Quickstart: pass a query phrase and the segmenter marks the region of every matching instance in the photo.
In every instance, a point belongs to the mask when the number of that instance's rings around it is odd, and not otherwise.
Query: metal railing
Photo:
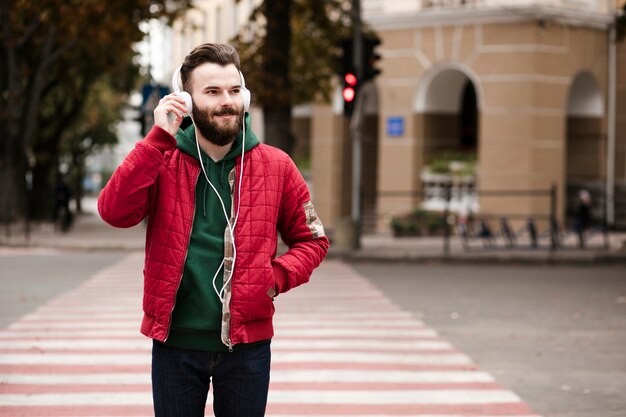
[[[586,249],[588,238],[592,235],[601,234],[603,238],[603,247],[608,249],[608,232],[605,213],[600,217],[595,218],[597,226],[587,230],[561,225],[558,220],[557,210],[558,190],[556,184],[547,189],[507,190],[474,190],[476,196],[481,199],[501,198],[509,200],[523,198],[536,198],[545,199],[544,209],[529,213],[497,212],[492,213],[481,211],[473,213],[461,213],[450,209],[453,192],[451,188],[444,189],[443,196],[446,202],[443,210],[439,212],[440,234],[442,238],[442,248],[444,255],[450,255],[451,239],[454,235],[462,239],[463,250],[471,250],[473,240],[482,243],[482,248],[498,248],[512,249],[525,247],[534,249],[546,248],[552,252],[566,247],[566,238],[573,236],[577,247]],[[424,199],[427,192],[419,191],[382,191],[364,194],[363,199],[380,203],[381,199],[392,198],[407,198]],[[389,217],[389,214],[376,212],[364,215],[364,224],[378,221],[381,217]],[[511,223],[523,224],[523,227],[514,228]]]

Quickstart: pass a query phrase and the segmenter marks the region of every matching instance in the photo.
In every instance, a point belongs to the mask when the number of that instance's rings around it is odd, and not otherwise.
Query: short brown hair
[[[192,71],[197,67],[205,63],[214,63],[224,66],[232,64],[240,71],[240,59],[237,50],[231,45],[227,44],[205,43],[194,48],[185,58],[180,71],[184,91],[189,91],[190,85],[189,86]]]

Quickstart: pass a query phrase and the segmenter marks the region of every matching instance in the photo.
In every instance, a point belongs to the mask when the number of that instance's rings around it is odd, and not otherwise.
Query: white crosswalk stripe
[[[284,404],[359,404],[374,405],[397,404],[461,404],[508,403],[520,401],[518,397],[510,391],[498,390],[471,391],[467,390],[400,390],[383,392],[377,391],[302,391],[270,391],[268,402],[280,402]],[[150,405],[152,401],[151,396],[144,393],[129,392],[102,393],[98,392],[82,393],[73,392],[72,395],[47,393],[39,394],[8,394],[0,396],[3,404],[11,406],[47,406],[84,405],[99,404],[109,402],[119,405]]]
[[[327,260],[314,274],[310,283],[276,299],[275,338],[272,343],[272,371],[267,417],[301,417],[306,416],[341,417],[388,417],[401,415],[407,417],[538,417],[516,394],[498,385],[493,376],[478,369],[469,357],[455,349],[433,329],[396,306],[379,290],[344,263]],[[151,415],[150,340],[139,335],[142,255],[134,254],[94,275],[74,290],[53,299],[0,332],[0,417],[18,415],[25,417],[64,417],[68,415],[83,417],[145,417]]]
[[[278,370],[272,373],[273,382],[361,382],[365,380],[381,382],[446,383],[477,382],[494,382],[493,376],[483,372],[457,372],[401,371],[343,370],[339,373],[334,370],[308,370],[304,371]],[[150,383],[150,373],[134,373],[69,374],[46,374],[16,375],[8,374],[0,375],[0,384],[41,384],[45,385],[68,384],[118,384],[129,385]]]
[[[360,340],[356,347],[354,340],[344,339],[321,339],[305,340],[297,339],[289,340],[279,339],[272,342],[272,350],[330,349],[344,349],[364,351],[371,350],[376,350],[393,352],[398,350],[403,351],[409,350],[416,351],[446,351],[453,348],[448,342],[440,340],[419,340],[399,341],[390,346],[388,342],[379,340]],[[37,349],[42,350],[83,349],[105,349],[113,351],[120,350],[151,350],[152,344],[147,340],[140,340],[129,338],[124,340],[96,339],[88,339],[78,340],[74,339],[54,340],[40,340],[26,341],[19,339],[0,339],[0,349],[29,350]]]

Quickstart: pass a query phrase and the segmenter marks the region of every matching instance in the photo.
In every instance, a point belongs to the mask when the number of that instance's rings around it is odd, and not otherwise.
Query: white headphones
[[[174,92],[185,100],[185,105],[187,110],[187,114],[192,114],[192,100],[191,96],[188,92],[180,90],[179,84],[180,72],[182,65],[175,69],[172,78],[172,85]],[[251,92],[246,88],[245,84],[245,80],[243,75],[240,70],[239,72],[241,84],[241,88],[240,93],[242,98],[244,111],[248,112],[250,108],[251,98]]]
[[[226,260],[223,259],[213,278],[213,287],[215,292],[223,304],[225,300],[225,291],[228,284],[233,275],[237,253],[235,242],[234,231],[238,220],[241,197],[241,185],[243,181],[243,174],[245,147],[246,126],[245,121],[245,114],[242,126],[242,146],[241,163],[237,201],[238,204],[234,220],[232,223],[226,210],[225,205],[218,191],[209,179],[203,164],[199,144],[196,131],[196,145],[201,168],[206,180],[217,196],[221,204],[231,238],[233,249],[233,254],[232,267],[230,278],[222,284],[222,289],[217,289],[216,280]],[[181,65],[174,71],[172,79],[172,86],[175,93],[184,99],[187,112],[191,117],[193,107],[191,95],[185,91],[181,91],[179,84]],[[240,93],[243,103],[244,113],[249,111],[251,99],[251,94],[245,85],[245,80],[241,71],[239,71],[240,79],[241,80]]]

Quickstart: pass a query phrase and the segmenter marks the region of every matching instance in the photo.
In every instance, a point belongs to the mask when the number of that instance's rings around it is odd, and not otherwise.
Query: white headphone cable
[[[235,218],[232,224],[226,210],[225,205],[219,193],[216,188],[209,179],[202,160],[196,126],[192,116],[190,113],[190,118],[192,119],[196,141],[196,145],[198,156],[202,171],[208,183],[214,191],[220,201],[223,213],[225,217],[228,227],[233,247],[233,258],[230,276],[228,278],[223,284],[221,290],[217,289],[216,281],[220,271],[224,265],[225,259],[222,260],[212,280],[212,284],[215,292],[222,303],[224,302],[224,293],[227,286],[230,282],[234,273],[234,268],[237,255],[234,234],[234,230],[237,223],[240,209],[241,195],[241,189],[243,174],[245,147],[246,126],[245,119],[245,110],[242,122],[242,152],[240,172],[237,197],[237,206]]]
[[[225,262],[225,258],[223,258],[212,280],[212,284],[215,292],[222,303],[224,303],[224,295],[227,286],[230,282],[234,273],[235,262],[237,257],[237,252],[235,243],[234,232],[239,216],[241,200],[241,190],[243,175],[245,149],[246,129],[246,123],[245,118],[246,110],[244,107],[242,125],[242,145],[241,164],[238,188],[237,197],[237,207],[235,217],[232,225],[230,219],[226,210],[225,205],[219,193],[216,188],[209,179],[203,163],[199,145],[198,134],[191,109],[189,111],[189,115],[193,123],[197,152],[202,171],[208,183],[214,191],[218,198],[221,204],[223,213],[225,217],[228,227],[233,247],[233,258],[230,275],[227,280],[223,283],[221,290],[218,290],[216,284],[217,277]],[[180,89],[178,86],[178,78],[181,66],[174,71],[172,79],[172,84],[176,93],[180,93]],[[240,71],[241,88],[245,90],[245,82]],[[187,93],[188,101],[186,98],[186,104],[191,107],[191,96]]]
[[[236,257],[236,250],[234,240],[233,225],[231,225],[229,216],[228,215],[223,201],[216,188],[209,179],[205,169],[200,150],[199,142],[196,128],[194,122],[194,130],[196,137],[196,141],[198,156],[202,171],[208,183],[214,191],[219,200],[221,204],[222,210],[225,217],[230,235],[233,242],[233,266],[234,264],[234,260]],[[226,260],[223,258],[213,277],[212,282],[213,287],[216,294],[222,303],[224,302],[223,298],[221,295],[222,291],[217,289],[216,281],[219,274]]]
[[[223,304],[224,300],[224,295],[227,286],[230,282],[234,274],[235,263],[237,255],[237,253],[234,236],[234,231],[239,217],[241,198],[241,187],[243,180],[244,157],[245,153],[246,122],[245,121],[245,111],[244,109],[242,123],[242,148],[240,172],[237,199],[237,207],[234,220],[230,229],[233,248],[233,259],[231,273],[227,280],[223,283],[222,288],[218,295]]]

